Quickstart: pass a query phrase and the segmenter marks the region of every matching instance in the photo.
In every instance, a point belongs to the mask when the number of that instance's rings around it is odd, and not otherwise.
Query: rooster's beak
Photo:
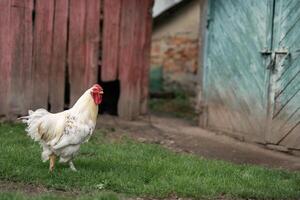
[[[105,93],[102,91],[100,91],[101,96],[103,94]]]

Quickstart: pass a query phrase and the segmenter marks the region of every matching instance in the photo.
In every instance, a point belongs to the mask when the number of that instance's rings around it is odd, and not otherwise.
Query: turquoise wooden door
[[[300,0],[275,0],[275,7],[274,23],[273,36],[273,51],[275,54],[275,61],[273,70],[271,72],[271,97],[273,97],[272,107],[273,109],[271,114],[272,118],[271,125],[271,129],[268,133],[267,141],[273,143],[285,146],[291,148],[300,149]]]
[[[264,49],[269,49],[271,45],[271,38],[270,36],[272,24],[270,21],[272,18],[272,1],[262,0],[214,0],[210,1],[208,34],[204,67],[204,80],[203,84],[204,100],[207,107],[207,126],[211,129],[225,131],[241,138],[245,138],[260,142],[265,140],[265,126],[267,118],[269,75],[269,71],[266,66],[267,59],[259,53]]]
[[[300,0],[214,0],[210,4],[208,33],[204,65],[203,91],[204,100],[207,107],[207,126],[212,129],[224,131],[239,137],[264,143],[271,143],[285,146],[291,148],[300,148],[300,31]]]

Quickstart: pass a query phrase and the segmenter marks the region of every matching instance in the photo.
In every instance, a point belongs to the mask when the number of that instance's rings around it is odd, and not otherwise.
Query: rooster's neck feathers
[[[78,116],[83,119],[86,120],[86,119],[90,119],[95,122],[96,122],[96,120],[98,112],[98,105],[95,104],[93,99],[91,95],[90,94],[90,90],[87,90],[77,101],[74,105],[70,110],[71,114]]]

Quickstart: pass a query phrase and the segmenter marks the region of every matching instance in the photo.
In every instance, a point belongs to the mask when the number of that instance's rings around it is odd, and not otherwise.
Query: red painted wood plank
[[[103,31],[103,44],[102,55],[101,78],[102,81],[112,81],[117,79],[118,66],[119,46],[120,19],[121,5],[122,1],[118,0],[104,0],[104,8]]]
[[[25,114],[30,108],[32,104],[32,95],[33,87],[32,76],[33,54],[33,28],[32,13],[34,6],[34,1],[32,0],[25,0],[25,4],[26,11],[24,17],[25,20],[24,25],[24,60],[23,65],[24,63],[23,74],[23,85],[21,88],[23,87],[24,97],[23,105],[21,114]]]
[[[135,0],[129,0],[127,1],[123,1],[121,13],[120,47],[119,76],[121,83],[121,91],[118,108],[119,116],[128,119],[136,118],[141,112],[142,107],[146,113],[146,106],[147,108],[148,85],[149,57],[151,34],[151,14],[149,11],[152,5],[153,1],[147,0],[143,1]]]
[[[98,69],[99,46],[100,32],[99,28],[100,20],[100,1],[98,0],[87,1],[83,0],[78,0],[76,1],[70,1],[70,14],[69,37],[69,57],[68,55],[69,62],[70,92],[70,104],[73,105],[86,89],[96,82]]]
[[[47,109],[48,103],[49,79],[49,73],[51,56],[52,44],[53,28],[54,6],[54,0],[37,0],[35,7],[35,16],[34,35],[33,60],[34,65],[33,74],[33,97],[32,108],[34,109],[42,107]]]
[[[85,89],[84,79],[85,71],[85,56],[86,52],[84,34],[85,36],[85,20],[86,0],[77,0],[75,1],[70,1],[70,8],[69,21],[70,19],[69,26],[69,43],[68,58],[69,68],[70,94],[70,105],[71,107],[82,94]]]
[[[15,116],[25,114],[30,105],[31,95],[30,97],[31,87],[31,78],[32,56],[32,20],[33,0],[27,0],[21,1],[15,0],[11,0],[11,11],[10,15],[11,21],[10,25],[11,45],[12,50],[11,53],[12,58],[11,63],[11,84],[10,93],[11,93],[9,101],[10,105],[10,115]]]
[[[144,53],[143,54],[142,68],[141,95],[141,109],[140,107],[141,114],[146,114],[148,110],[149,87],[149,80],[150,60],[150,56],[152,28],[152,13],[151,11],[154,4],[154,0],[147,0],[145,1],[141,1],[146,5],[142,6],[142,8],[143,9],[142,13],[144,17],[141,18],[145,20],[144,25],[144,32],[142,35],[142,48]]]
[[[143,12],[147,11],[145,7],[147,6],[146,1],[142,1],[136,0],[136,5],[135,10],[136,14],[135,19],[135,28],[134,32],[135,38],[133,42],[133,47],[135,51],[133,64],[134,68],[136,81],[135,82],[133,101],[133,108],[132,112],[134,117],[138,116],[140,113],[141,104],[142,80],[144,64],[144,60],[143,37],[145,33],[145,27],[146,16]]]
[[[120,42],[119,78],[121,83],[121,90],[119,102],[118,107],[119,116],[126,119],[132,119],[136,117],[139,113],[140,103],[140,82],[141,72],[139,64],[140,63],[139,59],[140,49],[138,49],[138,45],[140,41],[140,23],[139,7],[140,3],[139,0],[129,0],[122,2],[121,19]]]
[[[118,113],[120,117],[127,119],[133,119],[132,108],[132,102],[131,102],[133,95],[132,93],[133,81],[136,81],[132,73],[134,72],[133,65],[134,50],[132,46],[132,42],[134,39],[134,14],[133,10],[135,6],[136,0],[129,0],[127,1],[123,0],[121,8],[121,16],[120,39],[120,51],[119,64],[120,62],[119,68],[120,90],[120,96],[118,104]]]
[[[96,0],[89,0],[87,4],[86,11],[86,23],[85,27],[86,29],[85,33],[86,53],[85,63],[86,71],[86,79],[85,81],[86,87],[89,87],[96,83],[98,78],[98,65],[100,42],[100,2],[102,1]]]
[[[65,75],[67,44],[67,29],[68,7],[68,1],[64,0],[56,0],[55,4],[54,13],[53,39],[52,49],[51,66],[50,70],[49,91],[49,102],[51,106],[51,112],[58,112],[64,109],[64,105],[65,83]]]
[[[0,11],[1,15],[0,20],[0,53],[0,94],[1,98],[0,99],[0,117],[4,117],[8,112],[8,108],[9,90],[10,86],[11,56],[10,34],[10,0],[1,0],[0,3]]]

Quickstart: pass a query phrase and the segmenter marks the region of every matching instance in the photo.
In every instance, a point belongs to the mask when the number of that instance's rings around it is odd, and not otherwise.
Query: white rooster
[[[56,157],[60,157],[60,162],[69,163],[70,169],[76,172],[76,169],[72,161],[79,150],[81,144],[88,141],[95,128],[98,111],[98,106],[102,100],[103,90],[101,86],[97,84],[95,84],[82,95],[71,109],[61,112],[53,114],[44,109],[37,109],[36,111],[28,110],[29,115],[27,116],[21,117],[22,121],[27,124],[26,132],[34,141],[38,141],[43,149],[41,158],[45,162],[50,159],[50,165],[49,170],[52,172],[54,168]]]

